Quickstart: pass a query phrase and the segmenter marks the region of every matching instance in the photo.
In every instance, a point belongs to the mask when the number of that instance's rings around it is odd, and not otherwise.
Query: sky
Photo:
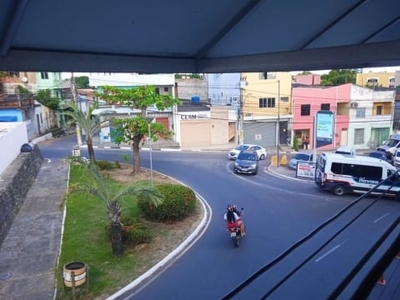
[[[393,72],[399,70],[400,70],[400,66],[395,66],[397,67],[392,67],[372,68],[363,68],[363,72],[365,73],[372,72]],[[329,69],[327,70],[323,70],[311,71],[312,73],[317,74],[325,74],[329,73],[330,70]],[[69,72],[67,73],[62,73],[62,78],[64,79],[71,78],[71,73]],[[75,77],[84,76],[89,76],[90,73],[77,73],[79,72],[75,73],[74,74]],[[303,71],[293,71],[291,72],[294,76],[295,75],[302,72]]]

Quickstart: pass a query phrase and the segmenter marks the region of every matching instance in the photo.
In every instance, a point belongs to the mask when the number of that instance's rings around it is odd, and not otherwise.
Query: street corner
[[[288,169],[287,166],[282,167],[278,167],[272,164],[268,165],[270,166],[265,167],[265,171],[273,176],[283,179],[299,181],[309,181],[308,179],[304,178],[300,178],[296,177],[296,172],[293,170]]]

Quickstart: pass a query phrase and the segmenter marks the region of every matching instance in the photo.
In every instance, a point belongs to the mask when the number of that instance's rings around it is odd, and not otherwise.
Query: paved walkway
[[[63,203],[67,186],[68,174],[68,164],[60,160],[56,161],[49,161],[45,159],[36,179],[28,193],[25,201],[17,215],[0,250],[0,299],[9,300],[49,300],[54,298],[55,284],[55,268],[59,256],[63,217]]]

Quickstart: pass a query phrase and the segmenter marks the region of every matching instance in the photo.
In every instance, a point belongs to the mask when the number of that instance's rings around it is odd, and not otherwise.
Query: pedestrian
[[[306,136],[305,141],[305,149],[309,149],[309,146],[308,148],[309,144],[309,140],[308,136]]]
[[[304,135],[302,138],[302,149],[305,149],[306,145],[306,139]]]

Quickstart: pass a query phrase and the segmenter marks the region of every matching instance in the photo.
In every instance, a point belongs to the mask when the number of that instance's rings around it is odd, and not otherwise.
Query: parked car
[[[368,155],[367,156],[376,158],[384,161],[388,161],[388,159],[386,153],[382,151],[375,151],[368,153]]]
[[[233,169],[234,173],[239,173],[252,174],[256,175],[258,171],[258,161],[257,154],[255,151],[251,150],[242,150],[237,157],[234,164],[234,168]]]
[[[300,153],[296,153],[294,157],[291,158],[288,164],[288,168],[291,169],[296,170],[297,168],[297,164],[299,161],[306,162],[312,162],[313,160],[313,155],[312,153],[302,152],[298,152]]]
[[[338,147],[335,151],[335,153],[340,154],[356,155],[356,149],[354,147],[350,146],[342,146]]]
[[[400,151],[399,149],[395,151],[392,162],[394,166],[398,169],[400,169]]]
[[[262,160],[266,158],[267,156],[267,150],[263,147],[259,145],[249,144],[242,144],[231,150],[230,151],[228,154],[228,158],[232,160],[235,160],[241,151],[245,150],[249,150],[254,151],[257,153],[257,159]]]

